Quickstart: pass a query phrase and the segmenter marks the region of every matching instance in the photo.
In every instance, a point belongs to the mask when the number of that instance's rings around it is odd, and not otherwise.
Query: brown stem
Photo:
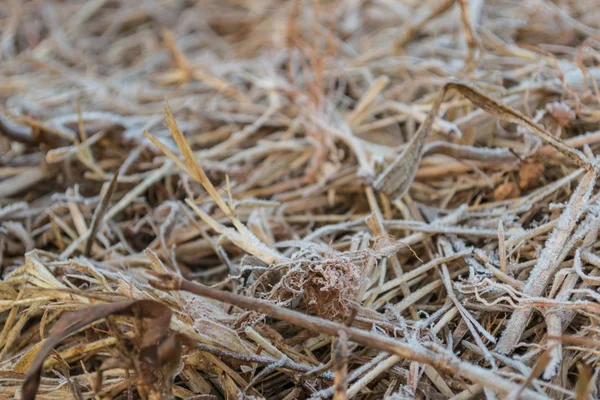
[[[398,340],[378,335],[359,329],[348,327],[342,324],[316,317],[307,315],[281,307],[264,300],[239,295],[219,290],[185,280],[172,275],[153,273],[157,280],[149,281],[153,287],[164,290],[182,290],[243,308],[262,313],[274,318],[317,332],[337,337],[343,332],[350,341],[396,355],[400,358],[430,365],[441,371],[447,372],[481,384],[485,387],[503,396],[507,395],[513,391],[518,390],[520,386],[498,376],[493,372],[460,360],[450,355],[437,353],[417,343],[404,343]],[[547,397],[527,389],[522,395],[522,399],[546,399]]]

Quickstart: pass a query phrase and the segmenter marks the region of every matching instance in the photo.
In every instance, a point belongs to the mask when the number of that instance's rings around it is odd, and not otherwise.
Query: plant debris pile
[[[47,399],[351,399],[584,399],[600,397],[599,369],[600,261],[598,234],[600,227],[600,41],[598,1],[420,0],[395,1],[167,0],[5,1],[0,3],[0,398]]]

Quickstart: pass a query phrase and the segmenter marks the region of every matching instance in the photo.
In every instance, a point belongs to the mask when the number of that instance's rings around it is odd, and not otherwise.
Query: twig
[[[345,333],[350,341],[397,355],[402,358],[429,364],[438,369],[478,382],[500,394],[505,395],[514,390],[518,390],[516,385],[501,378],[489,371],[449,356],[433,352],[418,344],[406,344],[396,340],[374,334],[327,320],[306,315],[277,306],[269,302],[221,291],[204,286],[170,275],[153,274],[158,279],[150,282],[152,286],[164,290],[183,290],[192,293],[256,311],[310,330],[334,336],[338,336],[340,331]],[[524,399],[542,399],[547,398],[531,391],[525,391],[522,395]]]

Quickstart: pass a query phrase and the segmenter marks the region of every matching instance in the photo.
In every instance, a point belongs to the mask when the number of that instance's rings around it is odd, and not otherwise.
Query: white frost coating
[[[575,190],[562,214],[559,218],[555,227],[546,243],[537,263],[532,271],[524,289],[524,293],[529,296],[536,297],[542,294],[552,278],[557,267],[562,260],[561,253],[566,256],[566,252],[563,252],[563,248],[582,213],[590,197],[598,175],[598,170],[593,170],[586,173]],[[533,311],[531,308],[516,310],[512,315],[503,333],[496,349],[501,353],[510,353],[519,340]]]
[[[357,176],[360,178],[369,178],[374,176],[375,174],[373,168],[369,167],[362,166],[358,169],[357,174]]]
[[[28,203],[23,201],[19,202],[17,202],[10,204],[9,204],[3,207],[0,207],[0,220],[5,217],[16,212],[24,210],[28,208]]]

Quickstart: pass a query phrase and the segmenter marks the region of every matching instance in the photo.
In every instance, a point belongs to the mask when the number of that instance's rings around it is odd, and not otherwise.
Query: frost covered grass
[[[475,399],[480,398],[565,399],[598,398],[600,258],[596,252],[600,215],[597,153],[600,148],[599,23],[596,1],[507,1],[503,0],[311,1],[248,0],[156,1],[68,0],[63,2],[5,1],[0,8],[0,398],[297,399]]]

